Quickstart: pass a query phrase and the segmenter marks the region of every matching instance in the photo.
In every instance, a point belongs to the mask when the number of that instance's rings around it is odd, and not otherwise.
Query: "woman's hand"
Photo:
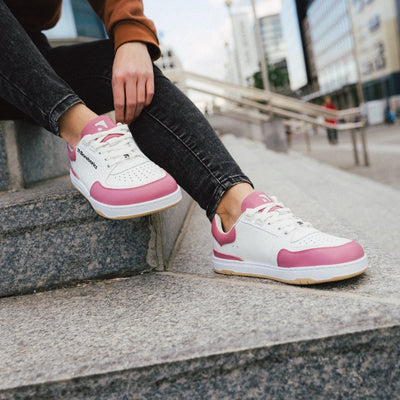
[[[152,61],[145,44],[140,42],[127,42],[119,47],[116,52],[113,66],[112,83],[116,121],[129,124],[138,117],[144,107],[151,103],[154,93],[154,78]]]

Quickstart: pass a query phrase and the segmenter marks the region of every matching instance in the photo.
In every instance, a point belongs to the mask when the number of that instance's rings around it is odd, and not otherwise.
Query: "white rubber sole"
[[[95,211],[104,217],[110,219],[128,219],[150,214],[169,208],[179,203],[183,197],[179,186],[176,191],[166,196],[146,202],[128,205],[118,206],[109,205],[99,202],[91,197],[90,194],[84,185],[70,172],[71,181],[77,190],[88,200]]]
[[[362,258],[348,263],[334,265],[330,265],[306,267],[294,267],[288,268],[269,266],[261,264],[244,262],[240,261],[223,259],[213,256],[214,271],[218,273],[230,275],[236,275],[265,278],[271,279],[291,284],[304,285],[316,284],[320,283],[347,279],[361,274],[367,269],[368,259],[365,254]]]

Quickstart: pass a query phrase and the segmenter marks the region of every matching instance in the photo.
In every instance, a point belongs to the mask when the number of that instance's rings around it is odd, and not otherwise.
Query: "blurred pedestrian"
[[[338,132],[336,128],[332,127],[328,128],[327,129],[327,136],[329,143],[333,144],[337,144],[338,142]],[[330,96],[325,96],[323,106],[328,109],[332,110],[336,110],[335,106],[332,102]],[[325,122],[329,124],[336,125],[338,120],[330,118],[325,118]]]

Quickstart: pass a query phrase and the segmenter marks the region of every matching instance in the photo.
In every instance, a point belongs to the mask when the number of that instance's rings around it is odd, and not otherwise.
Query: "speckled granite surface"
[[[17,133],[17,139],[20,161],[22,166],[24,181],[26,185],[36,182],[61,176],[69,173],[69,161],[65,141],[44,129],[30,123],[19,121],[15,121],[15,129]]]
[[[2,128],[7,129],[8,136],[15,144],[15,148],[7,149],[14,155],[12,160],[14,169],[18,169],[18,174],[21,185],[25,187],[37,182],[62,176],[69,173],[69,165],[65,142],[61,138],[57,137],[44,129],[31,123],[20,121],[5,121],[7,122]],[[0,131],[0,190],[6,190],[13,189],[13,183],[10,183],[4,140],[2,133]]]
[[[253,176],[258,187],[269,192],[269,187],[302,217],[331,232],[357,238],[366,248],[372,261],[366,274],[340,283],[306,287],[297,287],[267,280],[218,275],[211,271],[210,225],[203,212],[197,208],[186,226],[186,232],[173,254],[168,272],[160,272],[30,295],[0,299],[0,399],[318,399],[396,399],[400,390],[400,278],[397,224],[398,193],[382,186],[299,158],[271,153],[238,139],[227,138],[228,147],[234,152],[246,172]],[[367,197],[378,192],[382,199]]]
[[[2,134],[1,127],[0,128],[0,191],[6,190],[8,187],[8,173],[7,158],[5,149],[4,144],[4,139]]]
[[[0,299],[0,399],[23,398],[27,399],[58,398],[78,399],[169,398],[260,398],[309,398],[309,393],[316,394],[312,398],[373,398],[390,399],[399,387],[399,306],[352,295],[332,296],[328,293],[292,287],[270,288],[260,284],[226,279],[209,279],[169,273],[157,273],[127,279],[33,295]]]
[[[183,222],[191,203],[190,197],[185,193],[183,200],[179,205],[155,215],[127,220],[107,220],[96,214],[86,200],[70,183],[69,176],[36,185],[29,189],[18,192],[2,194],[0,198],[0,297],[33,292],[33,291],[65,286],[93,279],[128,276],[150,270],[156,267],[163,269],[162,261],[168,259]]]
[[[68,177],[52,183],[37,186],[33,189],[0,196],[0,296],[27,293],[37,290],[66,285],[91,279],[130,275],[151,269],[146,260],[151,232],[148,217],[121,221],[106,220],[94,212],[87,201],[71,186]]]

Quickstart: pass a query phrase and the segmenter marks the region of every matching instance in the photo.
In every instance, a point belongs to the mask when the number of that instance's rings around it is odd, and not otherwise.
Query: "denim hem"
[[[206,215],[211,222],[216,212],[216,210],[224,194],[232,187],[240,183],[248,183],[254,188],[253,184],[247,176],[243,175],[236,175],[230,177],[223,182],[223,184],[219,185],[216,189],[206,209]]]
[[[58,124],[59,119],[63,113],[69,109],[73,106],[80,103],[83,104],[85,103],[75,94],[68,94],[55,105],[52,109],[49,114],[49,125],[51,132],[59,136],[60,134]]]

